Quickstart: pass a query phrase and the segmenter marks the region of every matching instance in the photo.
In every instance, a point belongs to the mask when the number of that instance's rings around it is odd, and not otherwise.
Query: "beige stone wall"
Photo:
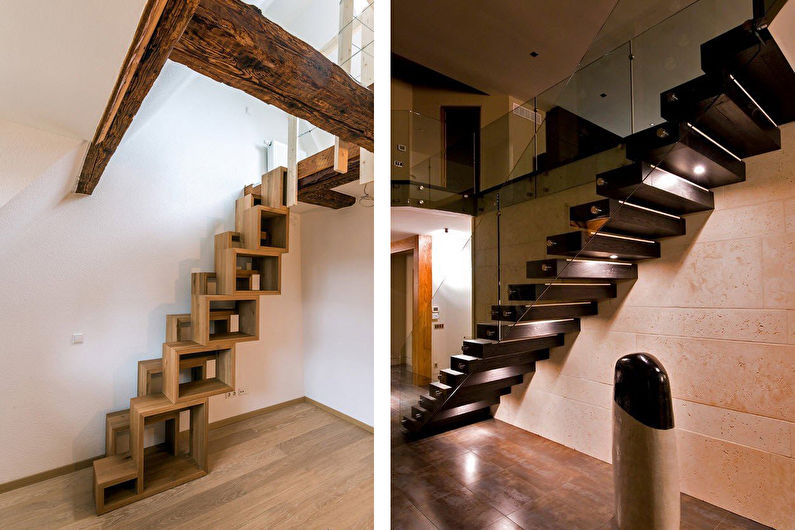
[[[795,528],[795,468],[792,457],[795,446],[795,186],[795,123],[782,128],[783,150],[747,159],[747,181],[715,190],[716,210],[687,216],[687,235],[662,241],[662,258],[640,264],[638,281],[620,283],[618,298],[599,304],[600,315],[583,319],[581,333],[567,336],[567,345],[553,350],[550,360],[538,363],[536,373],[503,398],[496,417],[609,462],[611,450],[612,367],[619,356],[640,350],[657,355],[670,374],[674,399],[682,491],[776,528]],[[524,281],[524,262],[545,257],[545,236],[568,231],[568,206],[596,199],[593,183],[505,209],[502,218],[503,242],[503,284]],[[476,219],[475,311],[478,320],[489,319],[489,305],[493,303],[496,268],[493,213]]]

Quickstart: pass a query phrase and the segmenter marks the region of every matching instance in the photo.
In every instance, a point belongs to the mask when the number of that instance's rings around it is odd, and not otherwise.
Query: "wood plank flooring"
[[[392,369],[392,529],[433,529],[486,529],[611,529],[613,522],[613,482],[611,465],[506,423],[492,419],[407,443],[399,431],[399,419],[425,390],[414,386],[412,376],[403,366]],[[682,529],[759,529],[767,527],[687,495],[682,495]]]
[[[94,513],[92,494],[92,469],[86,469],[51,479],[0,495],[0,526],[4,529],[29,528],[185,528],[198,529],[211,528],[373,528],[373,435],[309,403],[299,403],[210,431],[209,454],[210,473],[202,478],[98,517]]]

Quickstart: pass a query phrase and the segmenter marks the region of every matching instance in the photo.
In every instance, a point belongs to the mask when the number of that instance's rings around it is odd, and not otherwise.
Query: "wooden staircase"
[[[166,338],[160,358],[139,361],[137,395],[130,400],[130,408],[106,414],[106,457],[94,461],[94,493],[97,513],[102,514],[207,474],[208,397],[235,391],[236,343],[259,339],[259,296],[280,293],[282,254],[288,252],[289,209],[284,206],[284,167],[263,175],[261,186],[245,186],[243,194],[236,202],[236,231],[215,235],[215,272],[192,273],[191,313],[166,316]],[[164,425],[164,442],[145,448],[145,431],[157,424]]]
[[[548,259],[527,262],[528,283],[508,286],[509,301],[531,304],[492,306],[492,322],[476,324],[476,339],[463,341],[462,354],[451,356],[451,368],[440,372],[440,381],[429,384],[429,391],[400,423],[409,434],[424,434],[490,417],[492,406],[540,362],[549,357],[549,349],[564,344],[564,334],[579,331],[579,318],[598,313],[598,301],[616,297],[616,282],[637,279],[637,261],[661,257],[658,239],[686,234],[684,214],[714,209],[713,188],[746,180],[744,158],[780,149],[779,125],[795,120],[795,74],[768,31],[750,21],[701,45],[703,76],[661,93],[661,113],[666,122],[626,137],[627,164],[596,176],[596,194],[606,198],[570,208],[570,225],[578,230],[546,238]]]

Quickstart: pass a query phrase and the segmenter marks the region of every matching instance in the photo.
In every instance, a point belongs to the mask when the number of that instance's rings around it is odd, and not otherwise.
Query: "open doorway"
[[[392,242],[391,267],[391,306],[392,310],[391,327],[391,345],[392,365],[412,376],[415,385],[424,385],[431,381],[432,373],[432,347],[431,342],[432,298],[432,248],[431,237],[426,235],[414,235]]]

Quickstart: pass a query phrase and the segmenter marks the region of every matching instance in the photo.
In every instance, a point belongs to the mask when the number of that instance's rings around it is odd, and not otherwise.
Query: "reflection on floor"
[[[373,524],[373,435],[309,403],[298,403],[210,431],[209,450],[210,473],[204,477],[98,517],[95,515],[92,497],[92,468],[87,468],[5,493],[0,496],[0,529],[31,528],[189,528],[193,529],[248,528],[371,528]]]
[[[400,412],[427,389],[412,386],[411,374],[404,368],[394,367],[392,373],[392,528],[445,528],[606,529],[612,527],[613,505],[612,469],[609,464],[505,423],[493,419],[407,443],[399,432]],[[767,528],[754,522],[689,496],[682,495],[682,529]]]

